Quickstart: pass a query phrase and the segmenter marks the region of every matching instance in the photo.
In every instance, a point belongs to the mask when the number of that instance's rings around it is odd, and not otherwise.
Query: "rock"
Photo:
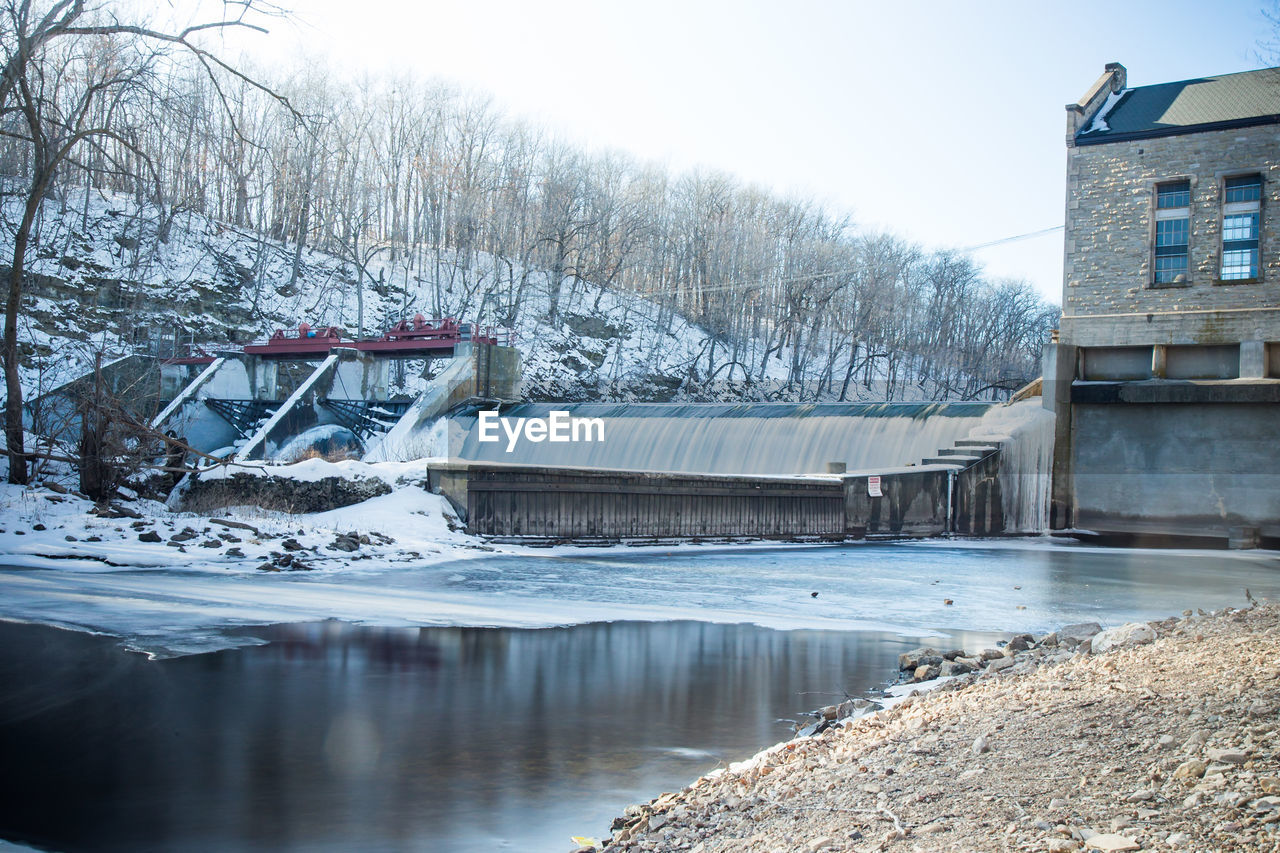
[[[922,658],[940,657],[938,650],[928,647],[921,647],[914,650],[899,655],[899,669],[902,671],[913,671],[922,664]]]
[[[304,547],[294,538],[290,537],[285,539],[281,542],[281,547],[288,551],[295,552],[304,550]]]
[[[1247,754],[1243,751],[1232,749],[1209,749],[1207,752],[1209,759],[1214,762],[1237,765],[1245,763],[1247,759]]]
[[[946,832],[948,828],[946,824],[940,820],[934,820],[934,821],[914,830],[916,834],[926,835]]]
[[[1131,793],[1125,797],[1125,801],[1131,803],[1151,801],[1155,796],[1155,792],[1149,789],[1141,789]]]
[[[1183,744],[1182,749],[1183,753],[1193,754],[1199,751],[1207,741],[1210,736],[1210,732],[1205,729],[1200,729],[1193,733]]]
[[[96,505],[90,512],[94,515],[101,518],[112,519],[124,518],[141,519],[143,515],[129,508],[122,507],[117,504],[109,504],[107,505]]]
[[[939,672],[940,676],[953,676],[966,674],[975,671],[975,667],[965,662],[958,660],[949,660],[942,663],[939,668]]]
[[[944,605],[950,606],[954,603],[952,599],[947,598],[943,600]]]
[[[914,681],[927,681],[932,680],[938,677],[940,672],[940,665],[934,664],[923,664],[916,668],[913,675]]]
[[[1110,853],[1121,853],[1125,851],[1140,850],[1140,845],[1132,839],[1125,836],[1112,833],[1094,835],[1086,841],[1086,849],[1094,849]]]
[[[1067,808],[1069,804],[1068,800],[1061,798],[1054,798],[1050,800],[1049,807],[1051,810],[1056,809]]]
[[[1012,657],[1005,657],[1003,656],[998,659],[990,661],[985,669],[990,672],[996,672],[1013,667],[1016,663]]]
[[[209,548],[221,548],[223,544],[220,539],[213,538],[200,542],[198,547]]]
[[[1052,838],[1047,841],[1045,849],[1051,853],[1068,853],[1068,851],[1077,851],[1080,847],[1080,843],[1076,840],[1072,838]]]
[[[1171,848],[1178,849],[1187,846],[1190,842],[1190,836],[1185,833],[1178,832],[1170,835],[1165,839],[1165,844]]]
[[[1053,632],[1044,636],[1039,642],[1039,646],[1047,648],[1056,648],[1059,643],[1059,636],[1057,632]]]
[[[1166,734],[1163,735],[1157,740],[1156,745],[1157,749],[1164,750],[1171,749],[1175,743],[1175,739],[1170,735]]]
[[[984,649],[979,654],[980,660],[987,661],[997,660],[1004,657],[1003,652],[997,649]]]
[[[1148,624],[1135,622],[1107,629],[1092,637],[1091,654],[1101,654],[1116,648],[1122,648],[1145,644],[1154,641],[1156,637],[1156,633]]]
[[[45,488],[58,494],[67,494],[67,489],[60,484],[54,481],[46,480],[42,484]]]
[[[972,750],[975,755],[980,755],[989,751],[990,745],[986,735],[979,735],[972,744]]]
[[[183,530],[169,538],[169,542],[174,543],[181,543],[195,539],[198,535],[197,531],[189,527],[184,527]]]
[[[1019,634],[1010,639],[1004,646],[1003,654],[1007,656],[1013,653],[1029,650],[1032,637],[1030,634]]]
[[[154,531],[147,531],[138,535],[138,540],[142,542],[151,543],[158,543],[162,541],[162,538]]]
[[[1088,623],[1079,623],[1066,626],[1056,631],[1059,642],[1068,641],[1072,647],[1088,640],[1101,631],[1101,624],[1094,622]]]
[[[360,542],[358,537],[354,534],[340,534],[335,539],[328,547],[331,550],[336,550],[346,552],[354,552],[360,549]]]
[[[246,555],[237,547],[233,547],[228,549],[224,552],[224,556],[241,558]]]
[[[1197,759],[1193,759],[1184,762],[1176,768],[1173,774],[1173,779],[1187,780],[1188,784],[1193,780],[1199,779],[1204,775],[1207,768],[1206,763]]]
[[[953,649],[943,653],[942,656],[946,661],[952,661],[964,655],[964,651],[961,649]]]
[[[829,836],[818,838],[809,842],[804,849],[810,853],[814,853],[834,847],[836,843],[835,839]]]
[[[31,528],[35,531],[44,531],[48,529],[44,524],[40,523],[35,523]]]

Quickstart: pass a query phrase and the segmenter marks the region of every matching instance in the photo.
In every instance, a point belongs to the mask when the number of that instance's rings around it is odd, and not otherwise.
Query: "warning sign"
[[[872,475],[868,477],[868,495],[871,497],[882,497],[881,484],[881,475]]]

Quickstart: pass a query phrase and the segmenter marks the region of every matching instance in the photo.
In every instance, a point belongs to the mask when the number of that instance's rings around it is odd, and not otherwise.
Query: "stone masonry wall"
[[[1280,124],[1068,147],[1067,197],[1062,342],[1080,346],[1234,343],[1249,340],[1280,342]],[[1222,177],[1243,172],[1259,172],[1263,179],[1260,283],[1220,283]],[[1192,192],[1188,284],[1153,288],[1152,255],[1156,183],[1189,178]]]

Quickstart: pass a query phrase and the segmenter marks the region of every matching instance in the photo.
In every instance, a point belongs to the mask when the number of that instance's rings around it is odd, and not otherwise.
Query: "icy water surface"
[[[610,816],[787,736],[780,718],[877,687],[892,675],[896,654],[923,641],[979,647],[1004,631],[1045,630],[1082,619],[1110,623],[1164,617],[1190,607],[1243,606],[1245,586],[1259,597],[1280,597],[1280,561],[1274,553],[1130,551],[1025,543],[895,544],[816,548],[699,548],[545,552],[540,556],[487,556],[435,566],[284,575],[165,571],[88,573],[0,569],[0,618],[109,632],[109,637],[0,622],[0,749],[8,772],[0,775],[0,837],[66,850],[568,850],[570,834],[605,836]]]
[[[0,623],[0,751],[9,770],[0,782],[0,836],[67,850],[275,850],[568,851],[572,835],[607,835],[609,821],[627,805],[688,784],[695,776],[789,736],[790,728],[776,721],[873,687],[891,675],[891,661],[916,641],[874,632],[775,631],[751,626],[685,622],[596,624],[552,629],[366,628],[328,621],[253,630],[270,644],[157,661],[125,651],[109,639],[48,628]],[[969,635],[957,640],[979,643],[991,638]]]

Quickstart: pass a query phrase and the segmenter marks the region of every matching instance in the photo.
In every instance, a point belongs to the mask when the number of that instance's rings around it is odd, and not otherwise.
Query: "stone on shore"
[[[1096,654],[1101,654],[1116,648],[1123,648],[1150,643],[1156,639],[1156,632],[1147,623],[1128,623],[1101,631],[1092,638],[1091,653]]]
[[[1096,835],[1086,842],[1086,849],[1102,851],[1106,853],[1123,853],[1123,851],[1133,851],[1138,850],[1142,847],[1130,837],[1109,833]]]
[[[1088,623],[1079,623],[1063,627],[1056,632],[1059,643],[1063,643],[1072,648],[1091,639],[1102,630],[1101,624],[1094,622]]]

